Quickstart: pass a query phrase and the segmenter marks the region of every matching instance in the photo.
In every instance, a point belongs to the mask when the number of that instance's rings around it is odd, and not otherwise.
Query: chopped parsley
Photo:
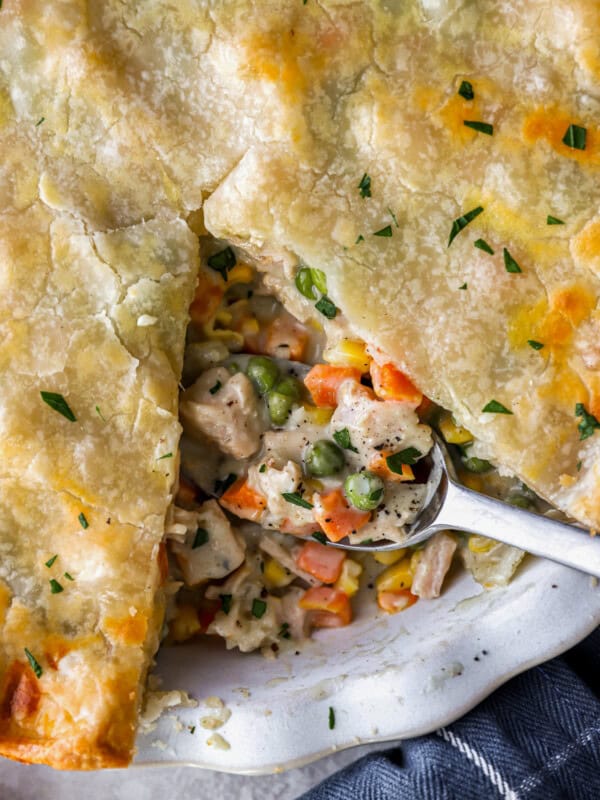
[[[422,457],[422,453],[417,449],[413,447],[409,447],[386,458],[387,467],[396,474],[403,474],[403,465],[414,465],[418,459]]]
[[[207,543],[209,538],[209,534],[207,530],[199,526],[196,531],[192,546],[192,549],[195,549]]]
[[[493,126],[492,124],[480,121],[476,121],[464,120],[462,124],[467,127],[490,136],[493,135]]]
[[[237,479],[237,475],[231,472],[228,476],[222,479],[216,479],[214,486],[214,492],[218,497],[222,496],[226,492],[228,488],[233,485]]]
[[[324,294],[315,305],[315,308],[328,319],[334,319],[337,314],[337,308],[333,302]]]
[[[312,509],[314,505],[305,500],[298,492],[290,493],[286,492],[281,495],[286,501],[290,503],[306,509]]]
[[[321,531],[316,531],[311,534],[312,538],[313,538],[320,543],[324,545],[328,542],[326,535]]]
[[[310,300],[314,300],[317,295],[314,290],[316,288],[323,296],[327,291],[327,282],[325,273],[321,270],[316,268],[303,267],[296,272],[295,283],[296,287],[304,297]]]
[[[474,247],[475,247],[491,255],[494,255],[494,251],[490,245],[483,239],[479,238],[474,243]]]
[[[453,221],[448,243],[448,247],[450,246],[457,235],[471,222],[480,214],[484,211],[483,207],[478,206],[460,217]]]
[[[222,385],[221,381],[217,380],[217,382],[209,389],[210,395],[214,395],[219,392],[222,387]]]
[[[396,228],[399,228],[399,225],[396,217],[392,210],[388,207],[387,209],[392,218]]]
[[[266,470],[267,469],[266,464],[262,464],[259,468],[259,473],[264,473]]]
[[[582,403],[577,403],[575,407],[575,415],[582,418],[581,422],[578,424],[578,428],[580,435],[580,440],[583,440],[593,435],[595,430],[600,428],[600,422],[591,414],[587,411]]]
[[[496,400],[492,399],[483,407],[482,412],[487,413],[498,413],[511,415],[514,413],[502,404]]]
[[[285,639],[289,639],[291,635],[289,629],[289,623],[285,622],[283,622],[281,626],[279,631],[279,635],[280,637]]]
[[[231,609],[232,599],[232,594],[220,594],[219,597],[221,601],[222,610],[225,614],[229,614]]]
[[[538,351],[544,348],[544,344],[538,341],[534,340],[527,340],[527,342],[531,348]]]
[[[252,614],[256,619],[261,619],[265,613],[267,608],[267,605],[265,601],[257,598],[255,598],[252,603]]]
[[[369,500],[373,502],[379,502],[381,499],[383,495],[383,488],[379,488],[371,493],[369,496]]]
[[[45,116],[44,118],[43,116],[36,122],[35,127],[39,127],[45,120]],[[0,6],[1,8],[1,4]]]
[[[361,179],[360,184],[359,182],[358,187],[361,197],[364,198],[371,197],[371,178],[366,172]]]
[[[458,94],[467,100],[474,100],[474,92],[472,84],[469,81],[463,80],[460,85],[458,92]]]
[[[547,218],[547,225],[564,225],[565,223],[564,221],[560,220],[560,219],[550,215],[548,215]]]
[[[85,515],[82,511],[78,516],[78,520],[81,526],[84,530],[88,528],[89,524]]]
[[[215,271],[220,273],[224,281],[227,281],[227,274],[237,263],[236,255],[231,247],[228,247],[223,250],[209,257],[207,261],[209,267]]]
[[[58,554],[53,555],[48,561],[45,562],[45,566],[48,568],[52,567],[58,557]]]
[[[580,459],[577,463],[576,468],[578,472],[581,470],[582,466],[582,462]]]
[[[574,124],[570,124],[566,131],[562,141],[566,146],[572,149],[582,150],[582,151],[586,149],[586,143],[587,133],[586,128]]]
[[[361,234],[359,234],[355,242],[355,245],[360,243],[360,242],[364,241],[364,236]]]
[[[375,236],[387,238],[391,238],[393,234],[391,225],[388,225],[372,234]]]
[[[328,721],[329,729],[332,730],[335,728],[335,713],[333,707],[329,707],[328,717]]]
[[[64,572],[64,577],[68,580],[72,581],[76,580],[67,572]]]
[[[41,677],[43,673],[42,667],[30,651],[26,648],[24,648],[25,654],[33,671],[37,678]]]
[[[172,452],[169,452],[157,458],[156,460],[162,460],[174,457]]]
[[[46,404],[72,422],[76,422],[76,417],[65,399],[62,395],[54,392],[41,391],[40,393],[42,399]]]
[[[503,248],[503,255],[505,267],[506,271],[510,273],[522,273],[522,270],[519,265],[506,248]]]
[[[52,595],[53,594],[57,594],[63,592],[64,588],[63,587],[58,581],[54,579],[50,579],[49,584],[50,582],[50,587]]]
[[[351,451],[356,453],[359,451],[352,444],[350,434],[347,428],[344,428],[340,430],[333,433],[333,439],[339,446],[343,448]]]
[[[188,729],[190,733],[190,734],[194,734],[196,729],[196,726],[194,725],[190,725],[189,727],[188,725]]]
[[[459,290],[467,290],[468,286],[468,285],[465,281],[459,288]]]

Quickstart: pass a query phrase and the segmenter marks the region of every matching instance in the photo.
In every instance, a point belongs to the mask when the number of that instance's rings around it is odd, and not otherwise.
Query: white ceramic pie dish
[[[260,655],[226,651],[220,641],[161,649],[156,671],[163,679],[163,689],[185,689],[201,703],[197,708],[177,708],[162,716],[155,730],[139,737],[136,764],[187,765],[239,773],[262,773],[295,767],[356,744],[407,738],[429,732],[460,717],[510,677],[569,648],[600,623],[600,591],[592,578],[546,561],[526,559],[508,588],[485,591],[464,572],[456,572],[440,600],[421,601],[407,611],[391,616],[379,611],[371,600],[364,600],[350,628],[321,632],[296,655],[293,649],[271,661]],[[219,696],[231,712],[231,717],[217,732],[231,747],[225,750],[206,743],[212,732],[200,726],[200,717],[215,714],[201,702],[209,696]],[[329,729],[329,707],[335,710],[335,728]]]

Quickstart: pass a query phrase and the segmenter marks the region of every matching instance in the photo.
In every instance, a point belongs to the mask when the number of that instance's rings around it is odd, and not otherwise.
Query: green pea
[[[311,268],[303,267],[296,273],[295,282],[296,287],[300,292],[304,296],[310,300],[314,301],[316,296],[314,292],[314,281]]]
[[[375,509],[382,502],[384,491],[384,485],[382,480],[377,476],[372,473],[366,471],[349,475],[344,482],[344,490],[347,498],[354,507],[363,511],[369,511]]]
[[[311,268],[310,270],[312,281],[314,285],[317,289],[323,295],[327,293],[327,286],[326,275],[321,269]]]
[[[531,509],[534,505],[532,499],[523,494],[517,493],[512,493],[514,494],[509,494],[506,500],[509,504],[523,509]]]
[[[297,402],[301,399],[303,391],[303,386],[299,380],[292,376],[286,376],[277,383],[275,387],[275,391],[288,397]]]
[[[267,395],[267,403],[270,417],[273,423],[277,425],[283,425],[287,420],[293,407],[294,401],[291,397],[276,390],[272,390]]]
[[[275,385],[279,376],[279,370],[276,363],[271,359],[264,356],[253,356],[248,360],[247,375],[260,393],[265,394],[271,390]]]
[[[494,467],[489,461],[475,457],[463,457],[462,462],[465,468],[466,469],[471,472],[480,474],[485,473],[493,469]]]
[[[305,457],[305,464],[307,472],[311,475],[317,477],[325,477],[333,475],[341,471],[345,465],[345,459],[341,448],[329,440],[323,439],[317,441],[310,446]]]

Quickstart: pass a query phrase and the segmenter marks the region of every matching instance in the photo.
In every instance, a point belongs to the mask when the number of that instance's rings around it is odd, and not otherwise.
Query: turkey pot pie
[[[233,642],[228,623],[247,613],[256,627],[248,646],[272,645],[274,624],[283,618],[293,636],[291,591],[313,592],[303,610],[325,624],[349,619],[348,595],[359,578],[347,558],[336,581],[314,585],[314,566],[323,550],[306,551],[302,576],[283,529],[303,526],[314,509],[331,526],[328,499],[369,504],[414,485],[397,472],[385,473],[391,453],[378,463],[343,411],[356,402],[367,425],[369,403],[401,402],[376,398],[377,377],[388,365],[451,415],[432,419],[463,451],[456,456],[480,471],[498,465],[497,492],[538,502],[519,482],[589,527],[599,524],[598,390],[599,202],[598,9],[597,2],[435,2],[227,3],[4,0],[0,9],[0,326],[3,471],[0,481],[0,753],[69,769],[124,765],[130,761],[144,677],[163,628],[168,557],[187,581],[177,608],[194,608],[200,591],[214,630]],[[223,449],[230,420],[224,418],[205,459],[246,461],[245,483],[218,486],[198,505],[194,486],[179,511],[171,509],[178,469],[178,393],[188,312],[211,298],[194,296],[199,266],[198,235],[209,232],[266,273],[257,291],[274,293],[302,326],[313,318],[347,326],[329,339],[368,345],[369,377],[341,382],[333,404],[311,403],[288,351],[267,362],[234,364],[240,339],[231,336],[213,360],[190,362],[182,400],[184,476],[201,484],[198,432],[218,400],[210,391],[219,381],[241,415],[247,403],[259,408],[239,439]],[[289,488],[299,476],[287,461],[318,472],[340,466],[339,473],[311,476],[313,509],[293,501],[275,509],[265,473]],[[493,557],[488,541],[460,547],[470,565],[487,560],[486,583],[505,578],[518,555]],[[423,559],[404,555],[377,595],[405,592]],[[408,450],[426,448],[427,429],[416,418],[414,397],[401,416]],[[353,523],[357,535],[379,518],[374,509],[352,506]],[[210,565],[211,590],[194,584],[201,549]],[[271,446],[265,472],[251,451],[257,434]],[[228,533],[220,551],[201,541],[210,526]],[[324,350],[302,356],[318,366],[345,367]],[[254,325],[237,332],[224,317],[212,330],[233,330],[247,347]],[[271,600],[256,589],[273,558]],[[317,270],[310,300],[297,286],[312,290],[298,272]],[[170,637],[185,617],[169,605]],[[458,543],[450,536],[442,545],[445,560]],[[407,602],[388,598],[379,603],[393,611]],[[261,390],[270,374],[285,385]],[[329,421],[316,413],[338,404]]]

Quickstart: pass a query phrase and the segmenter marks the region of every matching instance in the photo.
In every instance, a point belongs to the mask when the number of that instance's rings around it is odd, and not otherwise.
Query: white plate
[[[297,656],[292,650],[271,661],[257,654],[227,653],[218,641],[161,650],[156,671],[164,678],[164,689],[185,689],[198,700],[217,695],[233,713],[224,726],[217,731],[231,747],[226,751],[207,744],[211,731],[203,729],[198,720],[213,713],[201,703],[198,708],[177,709],[162,717],[155,732],[139,737],[136,764],[184,764],[230,772],[257,773],[277,771],[310,762],[336,750],[367,742],[406,738],[427,733],[460,717],[510,677],[569,648],[600,623],[600,591],[589,577],[544,561],[528,559],[508,588],[485,592],[465,573],[458,574],[439,601],[421,601],[406,611],[393,616],[377,611],[373,601],[364,602],[355,622],[347,629],[320,632]],[[328,729],[329,706],[335,710],[335,729]],[[196,726],[193,734],[187,726]]]

